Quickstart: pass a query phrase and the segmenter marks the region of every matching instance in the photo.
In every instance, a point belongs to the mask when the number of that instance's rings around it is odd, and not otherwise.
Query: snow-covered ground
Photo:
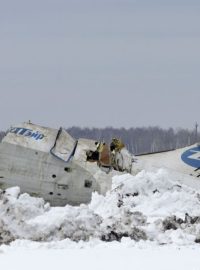
[[[91,243],[86,245],[82,244],[72,245],[68,243],[59,244],[55,244],[55,247],[43,246],[39,244],[35,245],[30,243],[17,242],[9,249],[1,248],[5,251],[0,254],[0,261],[1,269],[10,270],[27,270],[46,269],[50,270],[61,269],[69,269],[78,270],[82,269],[93,270],[100,270],[104,269],[108,270],[112,269],[119,270],[123,269],[132,270],[144,270],[148,269],[157,270],[180,270],[200,270],[200,257],[198,248],[187,247],[178,248],[173,246],[159,247],[148,246],[142,247],[127,242],[119,244],[120,243],[100,243],[93,246]]]
[[[104,196],[94,193],[90,204],[77,207],[70,206],[60,207],[51,207],[41,199],[31,197],[27,194],[20,194],[19,188],[8,189],[5,193],[1,192],[0,197],[0,260],[2,269],[56,269],[54,267],[74,269],[119,269],[123,267],[129,269],[200,269],[199,243],[200,239],[200,190],[181,184],[181,175],[175,174],[163,169],[152,171],[142,171],[135,176],[127,174],[113,177],[113,189]]]

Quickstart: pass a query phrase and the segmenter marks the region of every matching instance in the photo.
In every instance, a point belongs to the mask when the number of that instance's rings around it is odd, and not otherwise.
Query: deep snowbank
[[[105,241],[121,240],[128,237],[135,241],[142,240],[158,244],[190,245],[200,241],[200,194],[195,190],[179,183],[176,175],[170,173],[161,169],[154,172],[147,172],[143,171],[134,176],[127,174],[114,177],[112,191],[108,192],[105,197],[98,194],[94,193],[90,204],[77,207],[73,207],[68,205],[64,207],[51,207],[40,198],[34,198],[26,194],[20,194],[19,188],[12,188],[0,193],[0,243],[8,243],[17,239],[23,239],[43,242],[58,241],[65,239],[69,239],[77,242],[81,240],[86,241],[93,239],[99,239]]]

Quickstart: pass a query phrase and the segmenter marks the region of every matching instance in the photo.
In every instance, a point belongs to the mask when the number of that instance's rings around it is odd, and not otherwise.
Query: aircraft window
[[[49,192],[49,195],[53,195],[53,192]]]
[[[85,180],[85,182],[84,186],[87,188],[91,188],[92,186],[92,181],[88,180]]]
[[[71,172],[73,170],[70,168],[66,167],[63,169],[67,172]]]
[[[54,174],[53,173],[52,178],[56,178],[56,175]]]

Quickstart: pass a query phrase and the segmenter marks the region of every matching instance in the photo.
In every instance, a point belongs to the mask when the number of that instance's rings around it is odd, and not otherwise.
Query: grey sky
[[[68,127],[74,125],[103,127],[107,126],[124,127],[158,125],[165,127],[184,127],[193,128],[195,121],[200,121],[199,105],[200,95],[200,2],[196,0],[158,0],[149,1],[141,0],[41,0],[0,0],[0,112],[1,118],[0,129],[5,129],[12,124],[30,120],[37,123],[55,127],[63,126]]]

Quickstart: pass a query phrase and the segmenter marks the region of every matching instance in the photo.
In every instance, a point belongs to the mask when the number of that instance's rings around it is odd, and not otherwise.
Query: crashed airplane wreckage
[[[26,192],[34,196],[42,197],[53,205],[57,205],[62,206],[67,204],[77,205],[83,203],[88,203],[91,199],[92,192],[96,191],[103,195],[111,188],[112,176],[117,171],[130,173],[132,168],[132,156],[121,141],[117,139],[113,139],[110,145],[92,140],[86,139],[80,139],[76,140],[62,128],[58,130],[37,125],[30,123],[24,123],[20,125],[11,127],[7,132],[0,145],[0,189],[5,189],[12,186],[19,186],[22,192]]]

